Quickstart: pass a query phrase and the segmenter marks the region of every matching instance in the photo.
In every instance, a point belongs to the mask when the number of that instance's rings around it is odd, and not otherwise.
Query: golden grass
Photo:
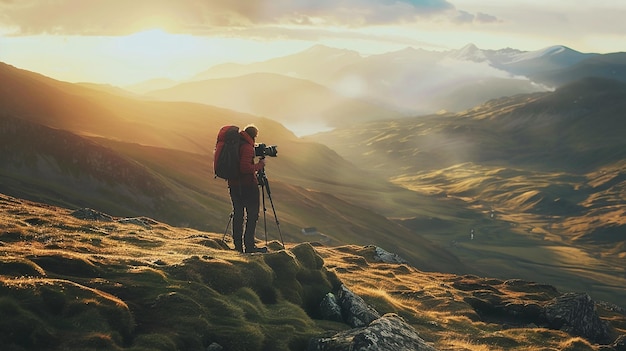
[[[66,349],[156,350],[200,349],[215,341],[230,350],[303,350],[310,338],[325,332],[347,329],[342,323],[319,320],[317,307],[323,296],[342,282],[382,313],[396,312],[415,328],[422,337],[440,350],[516,350],[553,349],[584,350],[588,345],[561,332],[525,326],[509,327],[483,320],[465,300],[476,289],[496,289],[513,302],[544,301],[552,296],[553,291],[540,285],[506,285],[503,280],[422,271],[405,264],[388,264],[374,262],[374,248],[355,245],[332,247],[288,244],[288,250],[278,250],[278,243],[270,243],[274,251],[264,255],[239,255],[220,242],[223,235],[154,223],[149,227],[133,224],[79,220],[71,216],[71,211],[1,196],[0,201],[0,216],[3,220],[0,238],[4,253],[0,255],[0,313],[15,316],[11,321],[0,322],[1,343],[27,350],[40,349],[44,344]],[[613,324],[626,329],[625,316],[616,313],[605,316]],[[571,252],[548,246],[566,256]]]

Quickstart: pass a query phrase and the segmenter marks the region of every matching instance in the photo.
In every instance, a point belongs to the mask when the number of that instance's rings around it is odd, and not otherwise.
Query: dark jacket
[[[229,187],[236,185],[252,185],[256,186],[258,183],[256,176],[256,172],[262,169],[263,165],[258,163],[254,163],[255,152],[254,147],[254,141],[250,135],[244,131],[240,131],[241,140],[240,147],[240,177],[238,178],[228,180]]]

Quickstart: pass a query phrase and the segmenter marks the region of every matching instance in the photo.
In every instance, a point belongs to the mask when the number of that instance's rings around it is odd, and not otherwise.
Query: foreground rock
[[[396,314],[387,314],[370,323],[368,326],[339,333],[329,337],[324,337],[311,340],[307,351],[405,351],[436,351],[436,349],[425,342],[410,325],[405,322],[401,317]]]
[[[554,299],[544,307],[544,314],[550,328],[563,330],[574,336],[580,336],[597,343],[607,343],[611,341],[611,333],[607,324],[602,321],[597,314],[596,309],[596,305],[589,295],[585,293],[568,293]]]

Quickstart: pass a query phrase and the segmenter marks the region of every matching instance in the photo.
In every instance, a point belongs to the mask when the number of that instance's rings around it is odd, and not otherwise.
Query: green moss
[[[299,263],[294,254],[289,251],[283,250],[276,252],[267,254],[263,256],[265,263],[273,270],[276,275],[277,279],[281,280],[285,280],[296,279],[296,275],[302,268]]]
[[[45,321],[35,315],[36,314],[21,307],[17,300],[3,296],[0,300],[0,316],[4,316],[0,321],[0,345],[4,345],[4,347],[18,349],[22,348],[27,349],[41,349],[58,345],[59,341],[53,329],[46,325]]]
[[[20,258],[0,257],[0,275],[3,275],[17,277],[21,277],[25,276],[32,277],[42,277],[46,275],[44,270],[36,264],[30,260],[24,258]]]
[[[291,249],[291,250],[297,258],[300,263],[301,264],[308,269],[318,270],[322,268],[324,264],[323,258],[316,252],[310,243],[303,243],[298,245]]]
[[[250,288],[242,288],[230,297],[230,300],[243,310],[245,319],[252,322],[258,322],[263,321],[267,312],[261,300],[257,294]]]
[[[43,255],[28,257],[28,258],[48,273],[52,273],[64,276],[85,277],[93,277],[101,275],[102,273],[99,268],[95,266],[92,262],[83,256],[70,254],[52,254],[48,255]]]

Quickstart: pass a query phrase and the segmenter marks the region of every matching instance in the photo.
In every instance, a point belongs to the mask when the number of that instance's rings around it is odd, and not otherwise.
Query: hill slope
[[[119,218],[87,210],[74,211],[0,195],[0,243],[7,254],[0,256],[0,313],[12,317],[0,319],[0,345],[4,349],[35,350],[48,349],[80,350],[93,349],[130,350],[218,349],[239,350],[320,350],[316,346],[336,333],[343,343],[358,338],[344,334],[364,331],[375,323],[356,328],[352,318],[364,318],[361,297],[369,304],[368,311],[382,315],[379,321],[398,320],[436,350],[516,350],[545,349],[606,350],[618,335],[626,333],[625,311],[614,305],[591,301],[583,294],[564,294],[551,286],[532,282],[422,272],[406,264],[381,262],[378,248],[367,246],[315,247],[307,243],[262,255],[242,255],[226,249],[220,234],[174,227],[146,218]],[[346,319],[329,314],[320,305],[329,296],[337,296]],[[385,332],[376,346],[390,348],[398,334],[398,329]],[[584,314],[580,306],[593,311]],[[562,318],[563,313],[575,318]]]
[[[91,207],[117,215],[135,216],[141,214],[176,225],[219,231],[226,227],[231,206],[224,181],[213,179],[210,153],[220,126],[235,123],[241,126],[254,121],[261,131],[261,141],[279,144],[279,157],[268,160],[267,173],[271,184],[278,217],[282,221],[285,238],[295,242],[306,239],[301,232],[301,228],[316,227],[322,233],[335,233],[326,237],[336,243],[383,244],[424,269],[434,269],[437,261],[451,271],[465,270],[451,254],[386,218],[380,210],[400,200],[418,204],[423,199],[378,177],[364,177],[364,172],[322,145],[299,140],[281,125],[273,121],[198,104],[136,100],[61,82],[6,66],[3,74],[23,88],[0,93],[3,104],[0,158],[5,160],[7,167],[2,169],[2,187],[8,194],[66,206]],[[94,128],[89,118],[108,122],[107,130]],[[266,219],[271,237],[278,238],[269,207],[271,217]],[[64,102],[56,107],[46,104],[46,97],[62,98]],[[127,121],[131,119],[137,129],[128,129]],[[21,104],[18,98],[31,100],[33,104]],[[383,192],[391,195],[385,200],[376,195]],[[80,110],[83,104],[88,104],[92,110]],[[414,246],[406,245],[408,237]],[[100,164],[101,159],[111,163]]]

